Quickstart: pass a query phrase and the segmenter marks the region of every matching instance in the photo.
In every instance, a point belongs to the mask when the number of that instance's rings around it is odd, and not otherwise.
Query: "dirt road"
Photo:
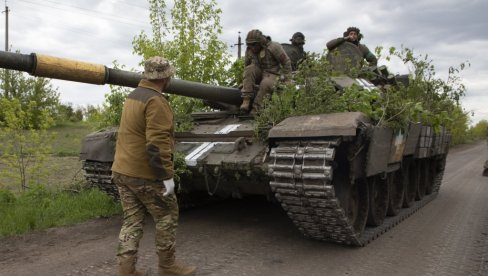
[[[316,241],[303,238],[279,207],[260,199],[250,199],[235,201],[228,201],[198,209],[182,212],[178,234],[178,257],[198,267],[198,275],[488,275],[488,178],[481,175],[483,163],[488,155],[485,143],[455,147],[450,151],[444,180],[438,197],[415,214],[364,248],[354,248]],[[120,217],[100,219],[71,227],[59,228],[12,238],[0,239],[0,275],[115,275],[115,254]],[[145,236],[141,244],[140,265],[156,270],[156,258],[153,242],[154,235],[152,222],[148,221]]]

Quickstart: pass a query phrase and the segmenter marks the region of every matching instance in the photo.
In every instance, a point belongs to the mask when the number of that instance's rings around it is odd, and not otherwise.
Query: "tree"
[[[43,122],[37,119],[42,117],[42,113],[47,112],[50,116],[54,117],[58,110],[59,100],[59,94],[47,78],[42,78],[26,77],[25,73],[17,71],[3,70],[0,73],[0,98],[13,99],[18,99],[19,102],[23,110],[27,110],[31,102],[35,102],[37,109],[31,110],[32,114],[28,117],[32,120],[28,123],[34,128],[40,128]]]
[[[164,0],[149,0],[150,6],[150,19],[152,27],[152,38],[143,31],[133,39],[133,52],[145,59],[157,55],[162,55],[173,63],[176,68],[176,77],[187,80],[220,85],[224,85],[229,78],[226,68],[230,63],[230,57],[227,51],[227,45],[219,40],[218,36],[223,32],[220,22],[221,9],[217,8],[216,1],[190,0],[175,1],[173,6],[168,15],[168,10]],[[177,123],[177,127],[181,126],[192,111],[203,109],[202,101],[180,96],[171,96],[170,101],[175,112]]]
[[[483,139],[484,139],[488,137],[488,121],[486,120],[480,120],[475,126],[471,127],[469,131],[472,138],[476,140]]]
[[[124,103],[127,96],[130,92],[130,89],[120,86],[110,85],[111,92],[109,94],[105,94],[105,101],[102,108],[96,108],[92,106],[87,108],[87,118],[89,122],[95,124],[96,128],[103,128],[117,126],[120,124],[120,121]],[[117,61],[114,61],[113,68],[118,69],[124,69],[124,66],[119,64]]]
[[[28,188],[30,184],[39,184],[43,176],[46,176],[49,170],[49,166],[43,166],[48,155],[52,138],[46,130],[53,125],[54,120],[46,109],[41,110],[35,101],[31,101],[24,108],[19,99],[15,98],[10,99],[6,98],[0,98],[0,114],[3,120],[0,124],[0,151],[2,156],[1,161],[6,168],[0,172],[0,175],[12,179],[17,179],[22,190]],[[38,125],[34,126],[33,121]],[[37,117],[33,120],[33,116]]]
[[[71,103],[67,103],[69,104],[59,104],[56,119],[56,124],[58,125],[64,122],[79,122],[83,120],[83,109],[80,107],[74,109]]]

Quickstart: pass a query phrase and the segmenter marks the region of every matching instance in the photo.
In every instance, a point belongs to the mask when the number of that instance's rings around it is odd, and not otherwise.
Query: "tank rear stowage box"
[[[192,172],[191,179],[182,178],[181,191],[187,194],[202,192],[212,195],[239,198],[249,195],[263,195],[278,202],[303,235],[315,239],[359,246],[365,245],[435,198],[441,185],[450,138],[447,129],[435,134],[429,125],[411,124],[407,131],[398,133],[384,127],[374,126],[363,113],[351,112],[289,117],[269,130],[267,143],[254,139],[254,122],[250,116],[243,116],[230,110],[193,114],[194,126],[190,131],[176,133],[177,150],[184,154],[186,164]],[[142,76],[136,73],[113,69],[100,65],[35,54],[25,55],[0,51],[0,67],[28,72],[32,75],[95,84],[111,84],[136,87]],[[91,134],[84,139],[80,155],[87,181],[116,197],[117,193],[110,179],[116,135],[116,128]],[[235,88],[221,87],[174,79],[166,92],[239,106],[241,102],[240,91]],[[343,75],[334,78],[338,87],[356,84],[368,89],[376,87],[370,80],[353,78]],[[347,51],[348,56],[354,61],[353,52]],[[333,62],[338,62],[335,56]]]

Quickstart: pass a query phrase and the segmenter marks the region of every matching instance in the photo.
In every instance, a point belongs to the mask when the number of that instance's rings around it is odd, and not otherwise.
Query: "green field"
[[[76,123],[50,129],[49,132],[55,136],[51,144],[51,153],[43,164],[45,173],[40,184],[50,188],[61,189],[68,189],[74,186],[79,186],[84,181],[81,167],[82,165],[79,159],[79,155],[82,139],[89,133],[93,131],[89,126],[83,123]],[[18,193],[20,187],[18,181],[14,178],[10,178],[0,173],[0,189],[7,189]],[[0,172],[8,169],[0,158]]]
[[[81,222],[93,218],[110,216],[121,212],[120,204],[115,202],[107,195],[99,191],[85,188],[85,181],[82,169],[82,163],[79,159],[82,138],[93,131],[87,124],[79,123],[53,128],[48,131],[54,135],[54,139],[51,143],[51,150],[42,166],[42,174],[34,179],[30,177],[27,189],[22,190],[19,178],[20,173],[5,164],[4,158],[0,158],[0,236],[6,236],[25,233],[25,232]]]

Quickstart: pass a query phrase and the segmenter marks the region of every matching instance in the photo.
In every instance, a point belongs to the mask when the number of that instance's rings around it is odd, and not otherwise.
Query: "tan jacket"
[[[174,122],[173,113],[169,104],[154,84],[147,80],[143,79],[135,90],[129,94],[124,104],[120,126],[118,130],[116,149],[112,171],[129,176],[152,180],[161,179],[165,180],[173,178],[174,172],[173,163],[174,141]]]

